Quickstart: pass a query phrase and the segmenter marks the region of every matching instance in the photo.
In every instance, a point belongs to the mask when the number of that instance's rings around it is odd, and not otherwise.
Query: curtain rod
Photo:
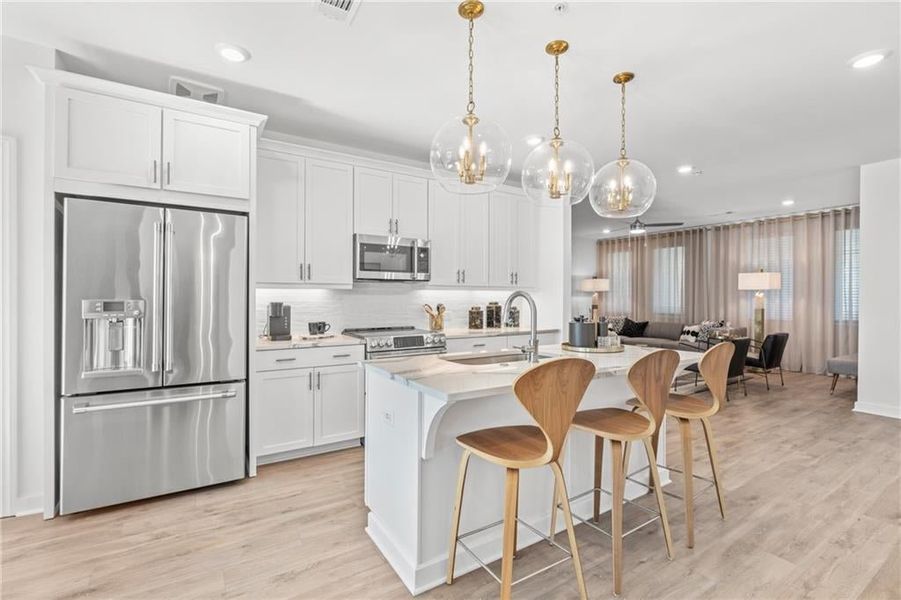
[[[726,226],[781,220],[795,219],[813,215],[850,210],[860,207],[859,203],[840,206],[831,207],[784,215],[752,218],[748,219],[690,226],[673,229],[650,234],[643,234],[647,237],[650,237],[690,230],[708,230]],[[639,235],[633,235],[628,234],[607,238],[599,238],[597,241],[601,242],[622,239],[640,239]]]

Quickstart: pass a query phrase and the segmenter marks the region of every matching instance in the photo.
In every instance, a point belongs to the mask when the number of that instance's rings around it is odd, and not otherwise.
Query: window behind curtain
[[[765,291],[766,299],[766,320],[792,321],[793,310],[793,238],[791,234],[783,234],[769,237],[762,240],[760,267],[769,272],[781,272],[781,288],[777,290],[771,290]]]
[[[835,232],[835,321],[859,321],[860,249],[860,229],[842,229]]]
[[[611,267],[610,276],[610,290],[607,294],[608,315],[629,315],[631,311],[631,253],[627,251],[617,251],[610,254]]]
[[[653,285],[652,308],[655,315],[681,315],[683,311],[684,281],[684,247],[680,246],[654,248],[653,263]]]

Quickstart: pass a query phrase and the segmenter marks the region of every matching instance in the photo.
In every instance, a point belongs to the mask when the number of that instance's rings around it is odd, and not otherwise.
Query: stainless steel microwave
[[[425,240],[387,236],[356,234],[354,238],[354,278],[358,281],[429,281],[431,269],[430,242]]]

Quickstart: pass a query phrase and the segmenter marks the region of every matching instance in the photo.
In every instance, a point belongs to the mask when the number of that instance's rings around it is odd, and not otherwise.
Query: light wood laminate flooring
[[[718,443],[728,520],[720,520],[714,490],[699,491],[695,507],[695,549],[686,549],[682,502],[667,497],[675,551],[674,561],[666,561],[659,524],[645,528],[624,541],[624,596],[628,598],[882,598],[901,599],[899,471],[901,467],[901,422],[851,412],[856,384],[843,378],[834,396],[829,396],[829,377],[786,373],[784,389],[777,384],[768,394],[761,378],[750,379],[746,398],[732,385],[730,402],[712,421]],[[363,450],[350,450],[263,467],[252,480],[46,521],[36,516],[0,520],[2,551],[0,594],[4,598],[406,598],[410,596],[364,532],[366,513],[363,503]],[[576,528],[589,596],[602,599],[612,596],[610,541],[582,525]],[[565,563],[514,588],[516,598],[576,598],[578,592],[570,563]],[[425,598],[494,598],[499,586],[481,569],[421,596]],[[543,543],[520,551],[515,569],[520,574],[560,555]],[[709,474],[701,432],[695,436],[696,473]],[[668,461],[679,464],[678,427],[669,426]],[[674,474],[673,492],[682,489]]]

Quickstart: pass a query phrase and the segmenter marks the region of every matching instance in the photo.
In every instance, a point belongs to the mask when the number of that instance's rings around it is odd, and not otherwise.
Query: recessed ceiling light
[[[852,58],[849,62],[852,68],[857,69],[863,69],[874,66],[882,61],[889,56],[890,51],[884,50],[878,50],[874,51],[870,51]]]
[[[795,203],[794,199],[788,198],[784,200],[780,203],[784,206],[791,206]]]
[[[682,165],[677,168],[677,172],[681,174],[689,174],[693,172],[695,168],[691,165]]]
[[[239,46],[227,43],[219,43],[215,45],[215,49],[222,59],[227,62],[236,63],[240,63],[249,60],[251,56],[248,50]]]
[[[604,228],[602,231],[603,234],[608,234],[612,231],[608,228]]]

